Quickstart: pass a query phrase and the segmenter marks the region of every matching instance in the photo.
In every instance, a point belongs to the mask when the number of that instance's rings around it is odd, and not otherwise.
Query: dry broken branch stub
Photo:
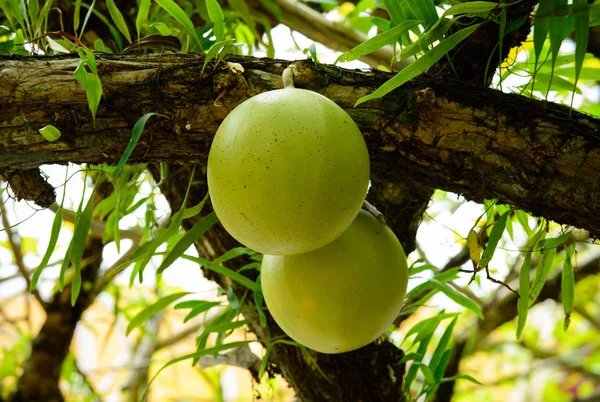
[[[390,78],[388,73],[344,70],[333,66],[320,66],[315,73],[316,90],[346,109],[365,135],[372,162],[372,179],[385,183],[398,183],[408,177],[422,186],[456,192],[472,200],[497,199],[549,219],[587,229],[596,237],[600,235],[600,205],[589,201],[600,198],[600,120],[552,103],[541,102],[484,88],[465,85],[461,82],[429,76],[414,79],[384,98],[353,108],[354,102]],[[148,56],[104,56],[98,58],[98,68],[105,94],[93,126],[84,91],[72,76],[78,59],[69,57],[37,59],[0,57],[0,103],[7,112],[0,116],[0,170],[32,169],[47,163],[116,163],[126,146],[133,124],[147,111],[163,113],[171,118],[149,123],[129,162],[188,161],[205,161],[214,134],[223,118],[239,103],[255,94],[281,86],[280,74],[290,62],[234,56],[230,60],[241,64],[245,71],[241,74],[218,68],[200,75],[204,57],[191,55],[152,55]],[[63,134],[59,141],[47,143],[35,131],[47,123],[57,126]],[[215,104],[216,97],[223,93],[219,103]]]

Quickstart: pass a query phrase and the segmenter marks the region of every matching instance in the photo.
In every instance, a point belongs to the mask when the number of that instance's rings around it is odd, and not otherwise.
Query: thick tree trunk
[[[351,71],[325,65],[315,70],[310,63],[299,63],[295,77],[299,87],[311,88],[329,97],[347,110],[363,131],[370,151],[373,180],[383,183],[401,183],[407,176],[422,186],[457,192],[474,201],[495,198],[549,219],[587,229],[594,236],[600,235],[600,204],[589,201],[600,198],[600,121],[564,107],[478,87],[473,87],[445,78],[441,81],[431,77],[416,78],[384,98],[353,108],[353,103],[391,77],[387,73]],[[164,113],[168,118],[150,120],[130,162],[172,161],[204,161],[217,126],[235,106],[252,95],[281,86],[279,76],[288,61],[246,58],[227,59],[240,64],[246,70],[240,75],[232,65],[222,62],[215,69],[209,68],[202,74],[203,57],[192,56],[98,56],[98,70],[103,83],[104,96],[93,124],[83,89],[72,76],[78,60],[71,58],[42,59],[0,57],[0,106],[4,112],[0,117],[0,172],[35,168],[45,163],[85,162],[90,163],[117,163],[131,135],[131,128],[138,118],[150,111]],[[52,143],[45,141],[36,131],[48,123],[62,130],[62,139]]]
[[[83,313],[94,300],[94,295],[84,285],[75,305],[71,307],[71,288],[69,284],[62,292],[56,293],[48,304],[46,310],[47,318],[32,344],[31,355],[25,364],[23,373],[18,381],[16,393],[11,396],[10,402],[62,402],[64,399],[59,387],[59,379],[64,359],[66,358],[75,329]],[[95,283],[100,268],[103,245],[101,239],[89,239],[83,258],[94,258],[82,271],[82,283]]]

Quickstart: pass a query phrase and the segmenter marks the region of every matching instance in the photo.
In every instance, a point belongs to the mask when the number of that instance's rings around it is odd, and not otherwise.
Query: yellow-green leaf
[[[57,140],[61,137],[61,133],[59,129],[52,125],[46,125],[46,126],[40,129],[39,130],[40,133],[47,141],[52,142]]]
[[[130,44],[131,42],[131,38],[128,27],[121,13],[113,0],[106,0],[106,4],[110,15],[113,21],[119,30],[127,39]]]
[[[354,105],[355,107],[367,101],[385,96],[388,93],[425,71],[439,60],[461,42],[469,36],[478,28],[479,24],[475,24],[461,30],[444,40],[438,45],[402,70],[371,94],[359,98]]]

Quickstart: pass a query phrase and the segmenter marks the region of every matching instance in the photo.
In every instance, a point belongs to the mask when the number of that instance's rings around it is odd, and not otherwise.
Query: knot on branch
[[[39,169],[30,169],[26,170],[18,170],[0,175],[0,179],[7,181],[13,192],[17,201],[23,200],[32,201],[39,206],[43,208],[47,208],[55,202],[56,198],[55,189],[50,185],[42,174]]]
[[[331,68],[323,65],[317,66],[312,60],[306,59],[308,60],[300,60],[289,64],[288,67],[292,69],[294,83],[296,87],[307,89],[316,89],[321,88],[329,84],[328,71],[323,70],[326,68]]]

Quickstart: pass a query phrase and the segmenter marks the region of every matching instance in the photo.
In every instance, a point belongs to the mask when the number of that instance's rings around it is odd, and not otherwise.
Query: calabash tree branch
[[[370,153],[373,179],[384,183],[399,182],[407,177],[423,186],[461,193],[467,198],[478,202],[494,198],[555,221],[587,229],[592,237],[600,234],[600,205],[588,201],[600,198],[600,120],[552,103],[542,102],[479,87],[472,87],[457,81],[427,76],[414,79],[384,98],[353,107],[354,102],[390,78],[388,73],[351,71],[329,66],[314,70],[309,63],[299,63],[296,85],[316,90],[344,107],[363,131]],[[105,93],[93,124],[84,92],[72,76],[78,61],[73,58],[0,58],[0,104],[5,112],[0,117],[0,171],[36,168],[43,164],[73,162],[116,163],[127,145],[133,125],[144,113],[152,111],[166,114],[170,118],[149,122],[129,162],[173,161],[205,161],[212,138],[219,124],[234,107],[249,96],[281,86],[280,74],[288,61],[231,57],[245,69],[244,74],[235,74],[225,62],[201,76],[203,57],[155,55],[151,56],[115,56],[98,58],[98,68]],[[54,143],[46,142],[36,131],[48,123],[62,130],[62,137]]]
[[[321,13],[311,8],[305,4],[297,0],[274,0],[274,2],[281,10],[281,22],[293,30],[298,32],[317,42],[323,43],[329,48],[336,51],[347,51],[362,43],[368,39],[366,35],[345,24],[334,22],[328,19]],[[386,46],[370,54],[361,57],[361,60],[374,67],[383,66],[390,67],[394,54],[392,46]],[[251,1],[252,7],[263,8],[262,2],[256,1]]]

